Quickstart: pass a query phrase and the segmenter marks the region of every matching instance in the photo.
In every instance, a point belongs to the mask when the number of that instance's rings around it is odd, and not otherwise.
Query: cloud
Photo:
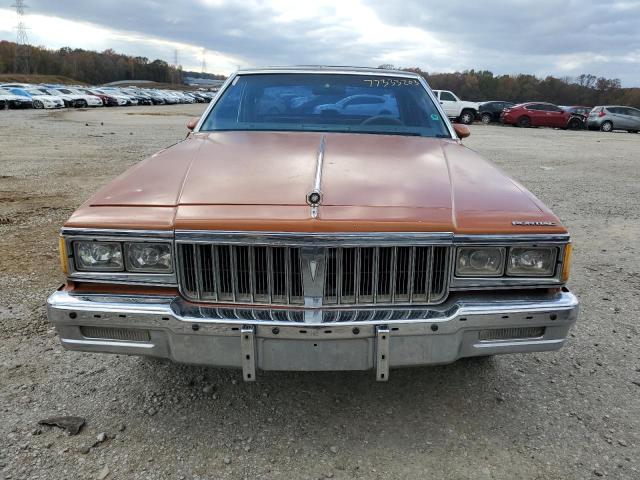
[[[622,79],[624,84],[640,85],[640,2],[633,0],[614,0],[607,2],[592,0],[536,0],[484,0],[480,2],[464,1],[404,0],[400,3],[380,0],[317,0],[310,2],[295,0],[187,0],[179,2],[110,0],[93,2],[29,0],[30,37],[47,46],[60,47],[63,40],[68,46],[99,49],[112,48],[127,53],[173,61],[173,50],[178,48],[180,62],[187,69],[199,69],[203,48],[207,49],[207,66],[210,71],[227,73],[240,66],[307,64],[349,64],[371,66],[388,63],[404,67],[416,66],[429,71],[449,71],[469,69],[488,69],[498,73],[533,73],[539,75],[575,75],[585,72]],[[10,27],[6,19],[0,21],[0,34],[11,38]],[[0,19],[7,16],[0,9]]]

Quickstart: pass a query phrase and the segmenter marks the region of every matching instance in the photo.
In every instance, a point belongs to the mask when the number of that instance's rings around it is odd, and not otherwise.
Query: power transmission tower
[[[30,48],[28,44],[27,29],[24,19],[25,15],[25,9],[28,7],[23,0],[14,0],[14,4],[10,6],[16,9],[17,21],[16,29],[17,33],[16,40],[16,45],[14,61],[14,71],[17,73],[22,73],[29,74],[30,70],[29,66],[30,60]]]
[[[171,77],[171,83],[173,84],[178,83],[178,71],[179,67],[178,58],[178,48],[174,49],[174,59],[173,66],[174,68]]]
[[[206,73],[207,68],[206,59],[206,50],[204,47],[202,50],[202,58],[201,73]]]

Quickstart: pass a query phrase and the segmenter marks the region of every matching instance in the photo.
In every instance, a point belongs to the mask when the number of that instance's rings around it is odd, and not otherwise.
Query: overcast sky
[[[175,48],[183,69],[200,71],[204,50],[208,72],[227,74],[239,67],[272,65],[317,64],[375,66],[386,63],[402,67],[416,66],[431,72],[445,72],[469,69],[488,69],[498,74],[531,73],[541,76],[576,76],[582,73],[621,79],[624,86],[640,86],[640,0],[454,0],[442,1],[420,0],[187,0],[172,2],[153,0],[55,0],[27,0],[28,8],[26,20],[30,42],[52,48],[65,46],[101,50],[112,48],[119,52],[173,62]],[[16,15],[7,7],[0,7],[0,39],[15,40]],[[10,0],[0,2],[10,6]]]

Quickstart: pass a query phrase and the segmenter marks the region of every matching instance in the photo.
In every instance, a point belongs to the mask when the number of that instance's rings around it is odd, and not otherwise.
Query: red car
[[[517,105],[503,110],[500,117],[502,123],[510,124],[521,127],[542,126],[560,128],[578,128],[580,125],[571,125],[571,122],[577,122],[581,121],[571,113],[553,104],[540,102],[531,102]]]

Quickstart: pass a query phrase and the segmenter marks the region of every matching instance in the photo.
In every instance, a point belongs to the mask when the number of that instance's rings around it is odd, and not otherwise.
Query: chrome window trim
[[[247,75],[282,74],[309,74],[379,76],[405,78],[409,78],[417,80],[427,92],[453,140],[460,140],[455,131],[448,117],[438,99],[426,81],[422,76],[412,72],[376,70],[377,69],[361,69],[345,67],[346,68],[310,68],[304,67],[302,68],[270,68],[239,70],[230,75],[227,80],[220,88],[216,96],[212,99],[207,108],[200,118],[193,131],[195,133],[199,133],[204,122],[223,94],[235,80],[238,76]]]

